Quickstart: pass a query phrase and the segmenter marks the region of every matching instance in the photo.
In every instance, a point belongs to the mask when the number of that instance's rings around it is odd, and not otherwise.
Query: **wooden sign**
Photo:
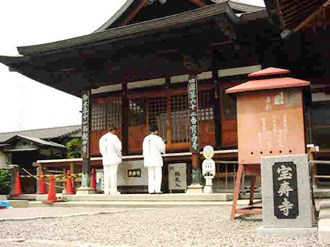
[[[90,156],[90,91],[84,91],[82,95],[82,135],[81,139],[82,143],[82,158],[84,159],[88,159]]]
[[[299,214],[298,195],[297,180],[297,176],[296,165],[292,162],[277,162],[272,166],[273,178],[273,184],[274,206],[274,215],[279,219],[295,219]]]

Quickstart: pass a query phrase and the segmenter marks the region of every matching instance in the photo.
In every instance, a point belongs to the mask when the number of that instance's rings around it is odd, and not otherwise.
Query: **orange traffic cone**
[[[46,194],[46,189],[44,175],[44,173],[45,172],[41,171],[39,183],[39,192],[37,193],[42,194]]]
[[[92,169],[90,183],[90,188],[92,188],[96,191],[94,192],[98,191],[96,189],[96,178],[95,169]]]
[[[72,183],[71,175],[69,169],[67,172],[68,179],[67,177],[66,188],[66,194],[75,194]]]
[[[16,178],[15,180],[14,193],[10,195],[13,196],[18,196],[22,194],[21,188],[21,184],[20,179],[19,172],[17,172]]]
[[[56,194],[55,184],[55,180],[54,175],[52,175],[50,181],[48,193],[48,197],[47,201],[46,201],[42,203],[48,204],[52,204],[57,201]]]

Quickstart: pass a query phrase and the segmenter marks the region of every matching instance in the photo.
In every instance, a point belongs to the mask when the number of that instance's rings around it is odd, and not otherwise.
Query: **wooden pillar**
[[[190,74],[188,81],[188,100],[189,112],[190,134],[190,150],[192,153],[192,185],[189,187],[187,192],[197,192],[202,193],[201,178],[200,162],[199,158],[200,148],[199,142],[200,142],[198,114],[198,87],[197,74]]]
[[[220,113],[221,115],[220,108],[220,99],[219,95],[220,93],[218,77],[218,71],[217,69],[213,69],[212,72],[212,77],[214,85],[214,113],[215,133],[215,137],[216,149],[220,149],[221,147],[221,128]]]
[[[129,111],[129,102],[127,98],[127,82],[123,82],[125,83],[122,83],[122,127],[121,125],[122,133],[122,153],[125,155],[127,155],[129,150],[128,149],[128,140],[129,122],[129,115],[128,117]]]
[[[87,90],[82,92],[82,139],[81,137],[82,145],[82,178],[81,187],[77,189],[77,194],[89,194],[93,193],[93,189],[89,188],[90,176],[90,148],[91,114],[91,94],[90,90]]]

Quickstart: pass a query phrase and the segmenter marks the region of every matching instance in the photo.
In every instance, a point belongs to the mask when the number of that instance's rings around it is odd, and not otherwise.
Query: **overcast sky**
[[[19,46],[31,45],[55,41],[87,34],[93,32],[105,22],[121,7],[125,0],[99,0],[95,1],[85,0],[12,0],[8,1],[0,1],[0,7],[1,11],[0,20],[0,54],[16,56],[18,55],[16,47]],[[5,132],[41,128],[56,127],[60,126],[81,124],[81,100],[78,98],[46,86],[14,72],[9,72],[7,67],[0,63],[0,132]],[[263,5],[263,0],[246,0],[240,2],[245,2],[257,5]]]

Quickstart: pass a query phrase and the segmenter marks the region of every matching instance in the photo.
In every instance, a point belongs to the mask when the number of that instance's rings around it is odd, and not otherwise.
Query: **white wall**
[[[0,153],[0,167],[6,167],[7,166],[6,161],[6,154],[1,152]]]

